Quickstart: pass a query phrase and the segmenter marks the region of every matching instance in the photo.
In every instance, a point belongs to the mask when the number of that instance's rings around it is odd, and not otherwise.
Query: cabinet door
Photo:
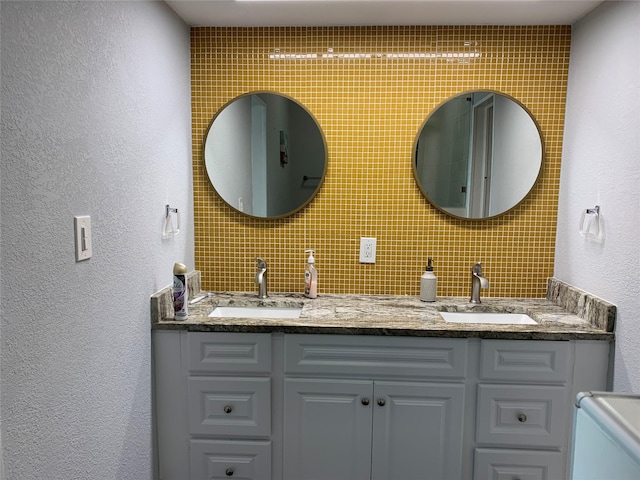
[[[284,480],[369,480],[371,473],[371,441],[372,433],[373,385],[371,381],[313,379],[284,379]]]
[[[459,480],[461,476],[463,419],[464,413],[464,385],[428,383],[391,382],[376,381],[374,385],[374,404],[372,462],[372,480]]]

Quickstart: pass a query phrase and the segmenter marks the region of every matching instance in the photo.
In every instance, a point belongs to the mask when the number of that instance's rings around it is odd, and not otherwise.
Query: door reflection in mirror
[[[505,213],[520,203],[533,188],[542,170],[543,156],[543,143],[539,128],[528,110],[516,100],[496,92],[481,91],[465,93],[451,98],[437,108],[424,123],[415,143],[413,171],[418,185],[427,199],[438,209],[454,217],[475,219],[490,218]]]
[[[207,173],[214,189],[229,206],[252,217],[267,218],[280,218],[295,213],[310,202],[321,186],[326,170],[326,142],[317,122],[304,107],[289,97],[271,92],[258,92],[240,96],[224,106],[212,120],[204,140],[204,156]],[[303,181],[304,176],[321,178],[312,186]],[[283,162],[283,151],[286,158]]]

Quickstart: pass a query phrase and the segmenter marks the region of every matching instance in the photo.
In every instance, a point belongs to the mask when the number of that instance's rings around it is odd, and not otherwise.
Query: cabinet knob
[[[377,404],[382,407],[386,405],[386,400],[384,398],[380,398],[377,400]]]
[[[362,405],[366,406],[369,405],[370,401],[369,399],[365,397],[366,398],[362,398],[361,401]]]
[[[525,414],[521,413],[519,414],[518,414],[517,418],[520,423],[525,423],[527,420],[527,416]]]
[[[233,476],[234,472],[234,469],[230,467],[225,470],[226,477],[227,476]]]
[[[228,414],[232,412],[233,411],[233,407],[231,405],[228,405],[224,406],[224,412]]]

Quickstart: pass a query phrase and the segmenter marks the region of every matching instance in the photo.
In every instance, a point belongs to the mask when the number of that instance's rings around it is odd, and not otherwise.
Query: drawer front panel
[[[357,336],[285,335],[285,373],[321,374],[326,375],[361,375],[372,376],[381,375],[464,378],[466,374],[467,343],[464,339]]]
[[[206,440],[190,440],[190,480],[196,480],[234,478],[246,480],[269,480],[271,476],[271,442],[241,441],[230,442]]]
[[[565,431],[567,415],[572,414],[569,410],[571,403],[566,389],[562,387],[544,386],[528,386],[478,385],[476,442],[483,444],[512,446],[512,445],[553,448],[559,448],[564,445],[566,436]]]
[[[474,480],[556,480],[565,478],[563,454],[556,452],[500,450],[490,449],[476,449],[474,456]]]
[[[232,372],[269,373],[271,369],[271,334],[188,332],[188,368],[190,372],[194,373],[221,372],[219,373]]]
[[[199,435],[226,436],[243,436],[266,437],[270,435],[271,429],[271,391],[269,378],[239,378],[217,377],[189,377],[188,385],[189,433]]]
[[[483,340],[482,345],[480,372],[481,379],[523,382],[567,382],[571,369],[571,347],[569,342],[497,340]]]

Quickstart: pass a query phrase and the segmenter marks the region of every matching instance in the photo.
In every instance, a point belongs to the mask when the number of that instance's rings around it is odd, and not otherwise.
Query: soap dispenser
[[[304,251],[309,254],[305,271],[305,291],[304,293],[306,297],[313,299],[317,298],[317,289],[318,273],[315,266],[314,250],[309,249]]]
[[[427,302],[434,302],[436,299],[437,282],[437,278],[433,272],[432,258],[428,258],[427,266],[425,271],[421,278],[420,291],[420,300]]]

